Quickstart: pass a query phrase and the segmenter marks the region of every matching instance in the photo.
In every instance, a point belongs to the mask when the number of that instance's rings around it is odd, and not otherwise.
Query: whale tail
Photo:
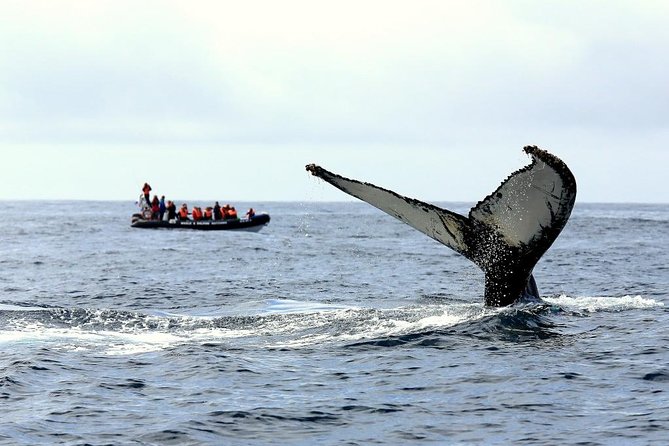
[[[467,217],[418,200],[402,196],[392,191],[370,184],[346,178],[312,164],[306,166],[307,171],[345,192],[370,204],[422,232],[466,257],[482,269],[485,275],[485,304],[493,306],[507,306],[523,295],[539,297],[532,271],[537,262],[551,245],[564,227],[571,213],[576,195],[576,183],[573,174],[559,158],[535,146],[527,146],[523,150],[532,157],[532,163],[513,173],[492,193],[474,206]]]

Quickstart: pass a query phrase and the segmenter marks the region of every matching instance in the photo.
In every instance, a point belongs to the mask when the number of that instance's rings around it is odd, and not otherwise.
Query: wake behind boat
[[[240,230],[256,232],[269,223],[271,217],[266,213],[261,213],[249,218],[221,220],[201,220],[197,221],[189,220],[156,220],[146,219],[140,214],[133,214],[131,226],[135,228],[156,229],[160,228],[173,229],[213,230]]]

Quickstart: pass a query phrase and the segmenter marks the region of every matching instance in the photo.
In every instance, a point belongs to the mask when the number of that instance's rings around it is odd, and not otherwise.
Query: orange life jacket
[[[236,219],[238,218],[237,213],[234,207],[230,209],[228,214],[230,219]]]
[[[202,214],[200,209],[196,207],[194,207],[192,211],[192,214],[193,220],[197,221],[201,219],[202,218]]]
[[[188,215],[188,211],[187,208],[182,207],[179,211],[179,215],[181,219],[187,219]]]
[[[205,217],[205,219],[211,220],[212,218],[213,213],[212,209],[205,209],[204,215]]]

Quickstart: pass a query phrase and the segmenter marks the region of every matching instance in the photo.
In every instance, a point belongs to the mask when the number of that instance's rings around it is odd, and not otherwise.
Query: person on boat
[[[172,221],[176,219],[177,212],[176,210],[176,206],[173,201],[169,200],[166,207],[167,213],[168,221]]]
[[[202,220],[203,215],[200,207],[193,207],[192,213],[191,214],[194,221],[197,221]]]
[[[158,198],[155,194],[154,197],[151,203],[152,219],[157,219],[160,211],[160,203]]]
[[[205,211],[204,212],[204,220],[212,220],[213,216],[213,208],[211,207],[206,207]]]
[[[222,219],[226,220],[227,219],[229,218],[230,205],[228,203],[221,208],[222,215]]]
[[[159,220],[162,221],[166,210],[165,195],[161,196],[159,203]]]
[[[142,192],[144,196],[146,205],[149,206],[150,206],[151,201],[150,198],[150,193],[152,189],[150,185],[148,183],[144,183],[144,185],[142,189]]]
[[[249,209],[245,215],[246,218],[250,220],[251,219],[255,216],[255,212],[253,208],[249,208]]]
[[[234,219],[234,220],[238,219],[238,215],[236,210],[234,206],[231,206],[228,212],[228,218],[230,219]]]
[[[222,218],[221,208],[218,201],[216,201],[214,206],[213,209],[213,216],[214,220],[221,220]]]
[[[179,220],[185,221],[188,220],[188,208],[186,203],[183,203],[180,209],[178,214]]]

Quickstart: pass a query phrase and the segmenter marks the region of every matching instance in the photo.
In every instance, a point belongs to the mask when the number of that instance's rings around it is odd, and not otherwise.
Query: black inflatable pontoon
[[[257,232],[264,226],[268,224],[270,220],[269,214],[257,214],[253,217],[249,219],[207,220],[194,221],[190,220],[183,221],[177,220],[166,221],[154,220],[148,220],[143,218],[141,214],[133,214],[132,219],[131,226],[135,228],[158,229],[158,228],[175,229],[214,230],[241,230]]]

